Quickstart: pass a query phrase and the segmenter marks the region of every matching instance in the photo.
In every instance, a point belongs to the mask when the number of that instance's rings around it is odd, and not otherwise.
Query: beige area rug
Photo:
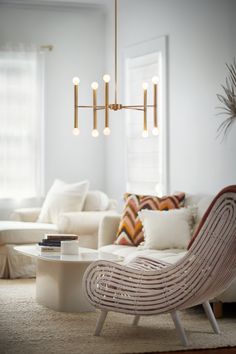
[[[190,342],[190,347],[186,348],[182,347],[177,336],[170,315],[161,315],[141,318],[139,327],[131,327],[133,316],[114,313],[109,313],[101,337],[92,336],[99,311],[92,313],[60,313],[43,307],[35,302],[35,280],[0,280],[0,353],[48,354],[53,353],[74,354],[78,353],[89,354],[93,353],[102,354],[135,353],[163,351],[174,351],[188,349],[236,346],[236,318],[220,319],[219,324],[222,334],[218,336],[212,332],[210,325],[204,314],[199,308],[182,312],[181,317]]]

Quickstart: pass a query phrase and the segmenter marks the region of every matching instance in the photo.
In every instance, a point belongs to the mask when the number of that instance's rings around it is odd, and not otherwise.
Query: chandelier
[[[92,82],[91,86],[92,90],[92,105],[79,105],[78,99],[78,95],[80,80],[78,77],[74,77],[72,81],[74,85],[74,123],[73,134],[78,136],[80,132],[79,127],[78,112],[79,108],[89,108],[93,110],[93,122],[92,137],[98,137],[99,135],[97,120],[97,114],[98,110],[105,110],[105,122],[104,127],[103,134],[107,136],[110,135],[109,118],[109,110],[118,111],[124,109],[143,111],[143,128],[142,137],[148,137],[147,112],[148,108],[153,108],[153,127],[152,131],[153,135],[158,135],[159,132],[158,127],[158,114],[157,105],[158,85],[159,79],[156,75],[152,78],[153,88],[153,104],[147,104],[147,97],[148,83],[144,81],[142,85],[143,93],[143,105],[122,105],[118,100],[118,78],[117,59],[118,55],[117,44],[117,1],[119,0],[115,0],[115,53],[114,57],[115,61],[115,87],[114,91],[115,103],[109,103],[109,83],[111,78],[109,74],[105,74],[103,77],[104,84],[105,100],[104,105],[97,105],[97,91],[99,86],[97,82]]]

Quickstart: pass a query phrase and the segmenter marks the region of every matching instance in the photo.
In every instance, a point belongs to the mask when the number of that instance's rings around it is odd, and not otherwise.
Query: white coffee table
[[[42,253],[36,245],[27,245],[23,246],[18,246],[14,247],[15,250],[24,255],[36,258],[37,262],[36,283],[36,301],[40,304],[57,311],[74,312],[94,311],[94,307],[88,302],[83,292],[82,281],[84,273],[89,264],[99,259],[117,261],[122,261],[123,258],[115,255],[87,248],[79,247],[79,255],[62,255],[58,252],[48,253]]]

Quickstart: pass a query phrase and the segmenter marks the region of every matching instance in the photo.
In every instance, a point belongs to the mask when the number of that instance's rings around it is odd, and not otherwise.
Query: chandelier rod
[[[117,46],[117,35],[118,37],[117,30],[117,0],[115,0],[115,104],[119,103],[118,102],[118,77],[117,60],[118,53]]]

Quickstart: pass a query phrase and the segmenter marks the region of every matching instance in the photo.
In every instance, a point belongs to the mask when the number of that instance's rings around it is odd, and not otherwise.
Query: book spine
[[[40,250],[42,252],[60,252],[60,247],[48,247],[44,246],[42,247],[41,245]]]
[[[45,237],[47,238],[50,237],[48,238],[53,237],[78,237],[78,235],[72,234],[45,234]]]
[[[78,236],[74,235],[76,236],[63,236],[65,235],[59,236],[47,235],[47,236],[45,235],[47,240],[59,241],[74,240],[78,240]]]
[[[51,240],[47,239],[42,239],[42,241],[41,242],[45,244],[55,244],[55,245],[59,244],[60,245],[61,244],[61,240],[53,240],[49,239]]]
[[[43,241],[38,243],[39,245],[40,246],[48,246],[57,247],[61,247],[61,243],[60,241],[54,242],[46,242]]]

